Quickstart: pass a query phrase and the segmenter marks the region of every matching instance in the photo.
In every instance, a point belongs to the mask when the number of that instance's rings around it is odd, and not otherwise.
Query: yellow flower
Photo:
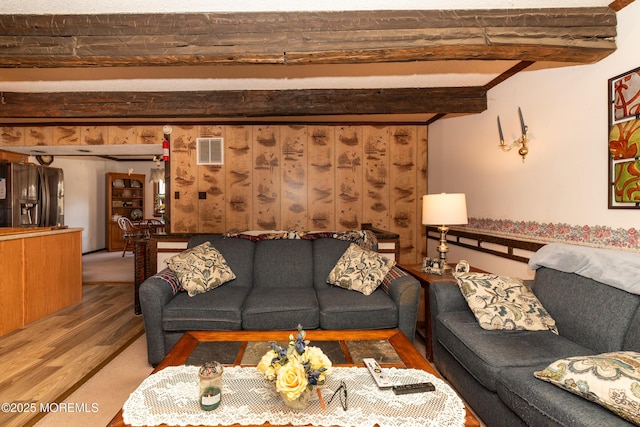
[[[306,359],[310,362],[312,370],[318,370],[324,367],[326,369],[323,373],[323,375],[329,374],[331,371],[332,364],[328,357],[324,354],[320,348],[312,346],[308,346],[306,350]]]
[[[289,360],[289,362],[280,368],[275,382],[276,390],[279,392],[285,393],[288,400],[294,400],[298,398],[308,385],[307,375],[302,364],[295,360]]]
[[[275,380],[277,373],[274,368],[271,364],[271,362],[277,355],[274,350],[269,350],[262,358],[256,368],[259,372],[263,373],[266,379],[271,381]]]

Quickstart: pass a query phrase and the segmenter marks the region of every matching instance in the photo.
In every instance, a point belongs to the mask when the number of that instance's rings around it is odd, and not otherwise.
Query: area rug
[[[38,427],[57,427],[61,426],[70,427],[106,426],[118,412],[129,396],[154,369],[147,363],[146,336],[143,334],[86,382],[64,400],[62,404],[57,405],[58,411],[48,413],[34,425]],[[78,411],[60,410],[65,407],[70,407]]]

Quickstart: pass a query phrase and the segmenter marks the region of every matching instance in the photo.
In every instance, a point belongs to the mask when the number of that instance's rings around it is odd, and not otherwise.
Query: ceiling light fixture
[[[158,183],[165,180],[165,172],[164,163],[161,167],[160,160],[157,156],[154,156],[153,160],[155,163],[155,168],[151,168],[150,171],[150,176],[149,183],[154,182]]]

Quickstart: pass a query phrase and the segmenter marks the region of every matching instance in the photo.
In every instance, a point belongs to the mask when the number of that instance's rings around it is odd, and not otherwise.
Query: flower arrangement
[[[319,347],[308,346],[309,342],[304,340],[306,335],[301,325],[298,325],[297,337],[289,336],[289,344],[285,347],[281,347],[272,342],[271,348],[262,358],[257,367],[266,379],[275,383],[276,390],[290,401],[296,400],[307,390],[311,390],[315,386],[323,385],[328,374],[331,370],[332,363]]]

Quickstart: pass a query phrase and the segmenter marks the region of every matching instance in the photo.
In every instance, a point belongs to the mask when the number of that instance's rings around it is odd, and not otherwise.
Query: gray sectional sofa
[[[402,331],[410,340],[414,339],[421,286],[416,279],[400,272],[396,266],[390,273],[396,274],[386,290],[384,285],[367,297],[361,293],[326,284],[327,276],[349,245],[349,241],[332,238],[321,238],[309,240],[254,240],[220,235],[198,235],[189,239],[188,248],[194,247],[208,240],[221,253],[236,276],[234,280],[207,292],[190,297],[186,292],[177,292],[167,280],[159,275],[152,276],[141,284],[139,293],[146,334],[149,364],[157,365],[186,330],[294,330],[299,323],[306,329],[379,329],[396,328]]]
[[[430,296],[434,358],[436,367],[489,427],[500,426],[629,426],[633,425],[604,408],[547,382],[535,378],[533,373],[562,358],[597,354],[619,350],[640,351],[640,296],[636,294],[640,288],[640,254],[554,244],[543,247],[530,261],[530,267],[537,269],[531,288],[546,310],[555,320],[560,335],[547,331],[506,331],[481,329],[456,284],[440,282],[430,285]]]

